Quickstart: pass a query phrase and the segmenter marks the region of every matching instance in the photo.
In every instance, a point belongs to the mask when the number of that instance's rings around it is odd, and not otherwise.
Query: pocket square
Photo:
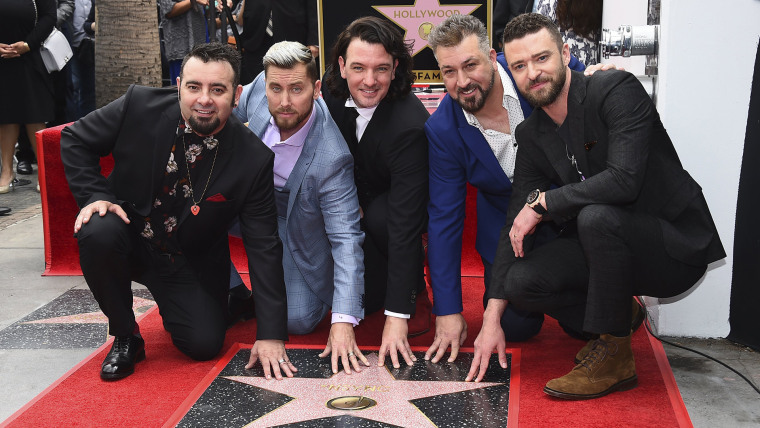
[[[217,193],[217,194],[211,196],[206,199],[206,201],[213,202],[222,202],[226,201],[226,199],[221,193]]]

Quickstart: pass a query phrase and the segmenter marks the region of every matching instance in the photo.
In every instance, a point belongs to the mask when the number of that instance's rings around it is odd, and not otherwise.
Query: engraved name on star
[[[386,367],[377,367],[377,354],[368,354],[369,366],[360,372],[347,375],[342,371],[328,378],[293,378],[282,381],[268,380],[262,377],[238,376],[225,376],[224,378],[287,395],[295,399],[245,426],[247,427],[269,427],[334,416],[349,415],[395,425],[419,427],[436,427],[416,406],[409,402],[415,399],[483,388],[503,383],[442,381],[425,382],[396,380]],[[377,405],[361,410],[336,410],[328,408],[325,404],[331,399],[346,396],[363,396],[377,401]]]
[[[439,0],[415,0],[414,5],[380,6],[372,6],[376,10],[405,30],[404,38],[413,41],[412,57],[428,46],[427,37],[431,30],[450,16],[457,13],[467,15],[478,9],[481,5],[475,4],[441,5]]]

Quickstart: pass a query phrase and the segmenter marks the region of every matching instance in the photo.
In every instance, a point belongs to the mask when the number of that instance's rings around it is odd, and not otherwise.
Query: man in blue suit
[[[429,142],[430,173],[429,178],[430,193],[428,235],[428,256],[436,317],[436,336],[425,357],[437,362],[451,346],[450,362],[454,360],[467,335],[467,325],[462,314],[461,257],[467,183],[477,188],[477,227],[476,248],[483,260],[485,289],[489,287],[492,266],[501,228],[505,223],[510,200],[518,142],[514,138],[514,128],[531,114],[532,108],[516,89],[503,55],[490,48],[487,30],[481,21],[470,15],[454,15],[432,30],[428,41],[437,59],[448,94],[442,100],[436,111],[426,123],[425,129]],[[509,305],[500,320],[507,340],[514,341],[526,340],[539,332],[543,322],[543,314],[520,311]],[[569,68],[582,71],[584,67],[573,57]]]
[[[332,328],[322,357],[332,353],[332,372],[337,372],[339,358],[347,374],[360,369],[360,363],[369,364],[356,345],[353,328],[364,317],[363,244],[364,234],[360,228],[359,205],[353,175],[353,159],[339,129],[331,117],[323,100],[319,97],[321,84],[316,63],[309,49],[300,43],[287,41],[274,44],[263,57],[264,69],[251,84],[246,85],[234,113],[275,152],[274,181],[280,239],[283,243],[283,264],[288,301],[288,331],[292,334],[310,333],[332,308]]]

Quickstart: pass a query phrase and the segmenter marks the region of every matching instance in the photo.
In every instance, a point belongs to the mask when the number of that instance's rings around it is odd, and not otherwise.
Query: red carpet
[[[102,382],[98,375],[100,365],[111,343],[106,344],[4,423],[7,427],[56,426],[132,426],[159,427],[168,419],[218,361],[198,362],[190,360],[174,348],[167,333],[163,330],[158,310],[151,310],[140,323],[146,342],[147,360],[138,364],[135,374],[119,382]],[[562,426],[567,427],[608,427],[612,426],[661,427],[691,426],[661,345],[650,340],[643,328],[634,335],[633,345],[640,385],[632,390],[589,401],[569,402],[551,398],[542,392],[543,386],[549,379],[563,375],[572,368],[574,355],[583,344],[566,336],[553,319],[547,319],[542,332],[527,343],[507,343],[508,347],[519,348],[521,353],[518,427]],[[480,327],[482,282],[481,278],[464,278],[468,298],[465,303],[465,316],[469,323],[469,336],[464,346],[471,347]],[[379,312],[368,317],[356,330],[357,340],[361,346],[379,346],[384,318]],[[255,335],[255,321],[239,324],[229,330],[225,346],[219,357],[237,343],[251,343]],[[292,336],[289,344],[324,345],[329,331],[329,322],[323,322],[313,334],[302,336]],[[429,346],[434,335],[433,331],[409,341],[414,346]]]
[[[98,375],[100,365],[111,344],[107,343],[1,425],[13,427],[64,426],[124,426],[158,427],[164,424],[228,350],[239,343],[251,343],[255,335],[255,321],[239,324],[229,330],[224,349],[217,360],[205,362],[192,361],[176,350],[163,328],[157,310],[152,310],[139,322],[146,341],[147,360],[138,365],[135,374],[119,382],[102,382]],[[583,344],[566,336],[553,319],[547,319],[540,335],[524,343],[507,343],[508,348],[520,348],[519,387],[519,427],[606,427],[615,426],[638,427],[692,426],[661,345],[640,329],[632,340],[640,386],[632,390],[589,401],[571,402],[551,398],[542,392],[545,382],[571,370],[573,357]],[[71,234],[77,208],[66,184],[59,155],[59,137],[62,126],[43,131],[38,138],[45,243],[46,275],[80,275],[76,242]],[[480,327],[482,312],[482,263],[473,248],[475,223],[475,191],[469,191],[464,246],[468,249],[463,256],[464,315],[469,324],[469,335],[464,346],[471,347]],[[369,316],[355,331],[360,346],[379,347],[384,318],[380,312]],[[325,345],[330,323],[327,318],[312,335],[292,336],[289,345]],[[248,273],[241,241],[233,238],[231,244],[233,259],[242,273]],[[410,340],[412,346],[429,347],[434,335],[434,331]],[[104,172],[110,169],[110,158],[103,161]]]
[[[39,182],[41,190],[45,259],[45,270],[42,275],[81,275],[77,243],[73,235],[73,225],[78,212],[78,207],[68,187],[60,157],[60,131],[68,125],[62,125],[45,129],[37,133]],[[465,235],[463,239],[463,244],[471,246],[475,239],[476,209],[476,190],[470,187],[468,190]],[[483,268],[479,257],[475,251],[463,251],[462,276],[482,276]],[[230,238],[234,263],[240,267],[240,273],[247,273],[248,269],[245,260],[245,255],[240,239]],[[101,172],[107,176],[113,168],[113,159],[109,156],[101,159]]]

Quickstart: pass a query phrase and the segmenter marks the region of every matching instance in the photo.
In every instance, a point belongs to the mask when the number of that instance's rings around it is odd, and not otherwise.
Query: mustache
[[[544,75],[540,76],[537,79],[533,80],[529,80],[529,86],[532,86],[539,83],[549,82],[551,79],[547,76],[542,76]]]
[[[460,93],[468,92],[474,89],[480,89],[480,86],[474,83],[472,83],[463,88],[459,88],[457,89],[457,93],[462,94]]]

